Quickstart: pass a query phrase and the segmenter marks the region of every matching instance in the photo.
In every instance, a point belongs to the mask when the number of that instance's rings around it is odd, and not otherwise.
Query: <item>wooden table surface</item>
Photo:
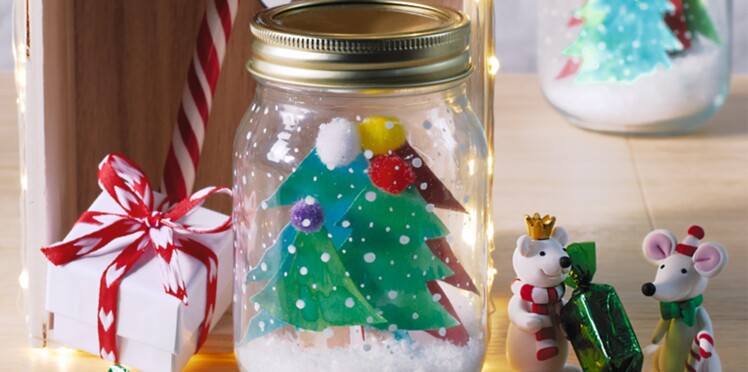
[[[690,224],[700,224],[706,229],[707,239],[721,242],[729,251],[730,261],[725,270],[711,281],[705,295],[705,304],[715,325],[716,343],[725,371],[743,371],[748,363],[748,77],[734,77],[731,95],[723,109],[703,129],[692,134],[671,138],[639,138],[610,136],[578,130],[565,123],[544,101],[536,79],[531,76],[500,76],[497,83],[494,206],[496,242],[495,262],[499,272],[492,296],[491,338],[484,371],[507,371],[504,353],[507,324],[506,307],[510,292],[508,285],[513,276],[511,257],[516,238],[523,233],[522,214],[536,211],[557,215],[559,224],[567,229],[571,241],[595,240],[598,244],[598,271],[594,281],[614,285],[644,347],[658,318],[658,303],[640,294],[641,284],[652,279],[656,270],[643,259],[640,248],[643,237],[654,228],[670,228],[680,239]],[[34,349],[28,348],[18,280],[20,270],[18,137],[13,78],[10,73],[0,73],[0,214],[0,325],[0,370],[25,371],[29,370],[106,371],[107,363],[79,351]],[[230,316],[225,316],[202,350],[186,367],[191,371],[225,371],[237,370],[232,352]],[[650,360],[645,360],[645,371],[650,369]]]

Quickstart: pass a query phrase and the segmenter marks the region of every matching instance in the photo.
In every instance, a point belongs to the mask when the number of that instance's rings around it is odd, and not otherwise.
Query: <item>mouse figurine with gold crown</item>
[[[537,213],[531,217],[526,215],[527,234],[518,239],[512,263],[518,276],[512,284],[513,296],[509,303],[509,317],[511,321],[508,332],[507,347],[507,357],[512,368],[519,371],[577,371],[581,368],[566,363],[570,343],[573,348],[581,367],[585,371],[606,372],[628,372],[641,371],[643,356],[638,341],[618,295],[612,286],[605,284],[591,283],[596,270],[596,246],[594,242],[568,243],[567,232],[562,227],[554,227],[556,218],[548,215],[542,217]],[[563,301],[566,285],[573,289],[568,301]]]
[[[512,369],[519,371],[579,371],[578,367],[566,364],[569,345],[561,325],[559,315],[565,290],[564,282],[571,268],[571,260],[564,248],[568,239],[566,231],[561,227],[554,227],[556,218],[548,215],[542,217],[536,212],[533,217],[525,215],[527,234],[518,238],[512,261],[517,276],[511,284],[513,295],[509,301],[508,312],[510,323],[507,335],[507,358]]]

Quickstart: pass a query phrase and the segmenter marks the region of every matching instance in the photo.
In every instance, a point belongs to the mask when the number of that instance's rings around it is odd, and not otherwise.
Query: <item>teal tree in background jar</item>
[[[482,126],[466,95],[466,81],[473,69],[469,52],[470,22],[465,15],[450,9],[414,3],[367,1],[323,1],[291,4],[260,13],[252,23],[253,57],[247,66],[257,82],[255,99],[237,131],[234,146],[234,228],[236,244],[234,320],[235,354],[242,371],[409,371],[413,370],[480,371],[487,341],[487,241],[484,223],[488,212],[488,150]]]
[[[538,66],[543,90],[548,101],[572,123],[584,128],[609,132],[644,134],[664,134],[685,132],[701,127],[723,104],[729,89],[730,65],[730,37],[729,30],[731,3],[726,0],[542,0],[539,11]]]

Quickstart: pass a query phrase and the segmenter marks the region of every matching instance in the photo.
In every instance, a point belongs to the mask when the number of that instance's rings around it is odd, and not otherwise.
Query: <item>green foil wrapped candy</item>
[[[622,304],[615,290],[609,285],[591,283],[596,270],[595,242],[586,242],[567,245],[567,252],[572,260],[572,267],[565,283],[574,289],[571,298],[561,309],[561,320],[582,368],[586,371],[641,371],[643,360],[641,348]]]
[[[129,372],[129,370],[123,366],[118,364],[115,364],[109,367],[108,372]]]

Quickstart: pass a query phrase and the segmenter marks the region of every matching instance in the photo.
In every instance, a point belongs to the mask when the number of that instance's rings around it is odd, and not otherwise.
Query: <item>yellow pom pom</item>
[[[363,150],[370,150],[375,155],[381,155],[397,149],[405,143],[406,139],[404,127],[396,117],[371,116],[364,119],[359,126],[359,131]]]

